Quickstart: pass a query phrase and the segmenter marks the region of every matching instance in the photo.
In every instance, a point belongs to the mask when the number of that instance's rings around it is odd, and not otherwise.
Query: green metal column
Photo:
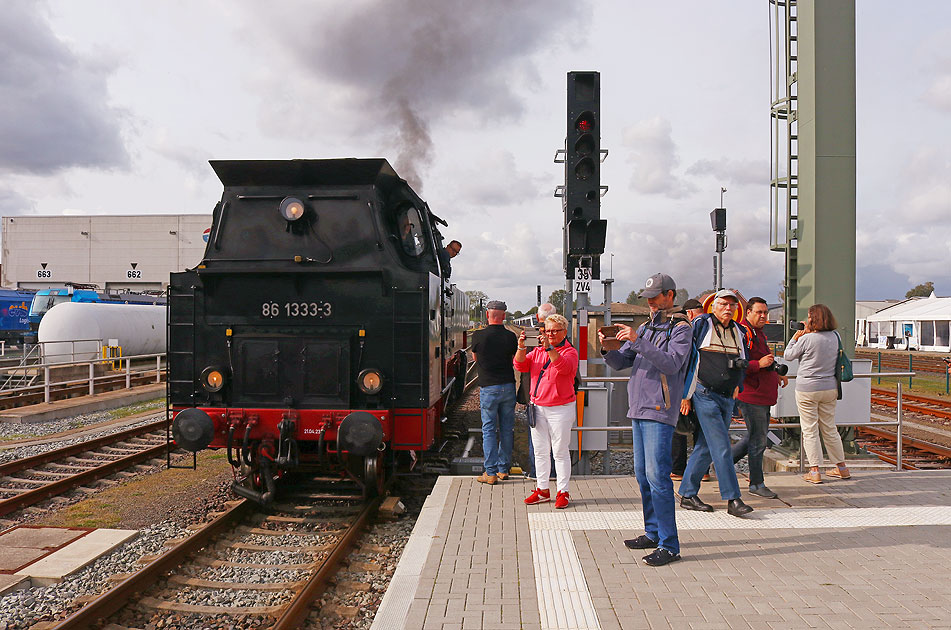
[[[828,305],[836,317],[844,346],[851,357],[854,351],[856,227],[855,0],[798,0],[798,59],[796,80],[798,84],[798,208],[796,266],[798,319],[804,319],[810,305],[820,303]]]

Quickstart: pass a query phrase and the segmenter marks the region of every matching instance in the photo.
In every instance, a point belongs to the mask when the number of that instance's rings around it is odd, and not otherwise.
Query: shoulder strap
[[[548,368],[551,362],[550,356],[539,373],[539,376],[532,394],[533,398],[536,394],[537,396],[537,391],[546,369]]]

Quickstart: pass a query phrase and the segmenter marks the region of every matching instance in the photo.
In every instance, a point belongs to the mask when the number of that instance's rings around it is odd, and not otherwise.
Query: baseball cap
[[[737,295],[733,291],[729,289],[722,289],[714,295],[714,299],[723,298],[730,298],[734,299],[739,304],[739,299]]]
[[[695,299],[689,299],[685,301],[682,307],[683,311],[694,309],[703,309],[701,302]]]
[[[656,273],[646,280],[644,289],[640,294],[641,297],[652,298],[657,296],[666,291],[676,291],[676,285],[673,279],[668,275],[661,273]]]
[[[486,305],[486,310],[500,310],[505,311],[507,310],[507,306],[505,302],[497,300],[491,300]]]

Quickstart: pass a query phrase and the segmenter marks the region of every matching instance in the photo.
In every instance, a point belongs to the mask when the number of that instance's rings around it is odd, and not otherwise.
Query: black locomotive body
[[[216,161],[211,163],[225,190],[216,208],[204,258],[196,268],[171,275],[168,291],[168,390],[173,412],[172,433],[177,445],[192,451],[223,448],[240,475],[234,491],[265,504],[274,498],[275,479],[294,469],[313,467],[333,469],[362,481],[369,492],[379,491],[397,451],[424,451],[434,443],[449,398],[462,393],[465,370],[465,333],[468,323],[468,299],[442,276],[437,252],[444,246],[436,224],[442,222],[383,159]]]

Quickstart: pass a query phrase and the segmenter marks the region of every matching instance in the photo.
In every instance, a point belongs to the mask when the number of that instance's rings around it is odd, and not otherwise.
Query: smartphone
[[[539,334],[538,329],[526,329],[525,331],[526,335],[525,344],[527,348],[533,348],[539,346],[539,341],[538,336]]]
[[[619,327],[611,325],[612,326],[603,326],[598,329],[604,336],[604,340],[601,346],[606,350],[616,350],[620,348],[623,342],[616,339],[616,336],[619,331]]]
[[[804,330],[804,323],[802,322],[790,322],[789,326],[792,331]]]

